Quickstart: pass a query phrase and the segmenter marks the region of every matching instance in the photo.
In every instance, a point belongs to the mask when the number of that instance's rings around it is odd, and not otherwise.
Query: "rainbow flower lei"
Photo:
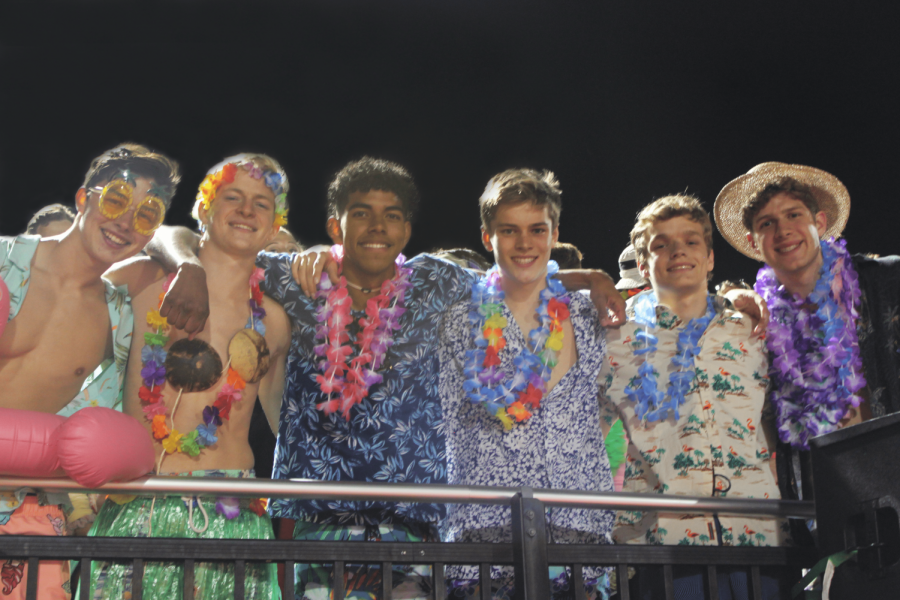
[[[540,304],[537,310],[540,325],[530,331],[525,348],[513,360],[516,371],[512,375],[502,369],[499,353],[507,345],[503,333],[509,322],[503,315],[504,293],[501,288],[499,267],[495,266],[473,286],[471,298],[476,308],[470,311],[468,316],[476,347],[466,351],[464,371],[465,378],[464,388],[471,403],[484,405],[488,412],[499,419],[507,431],[513,427],[514,419],[518,422],[527,421],[539,407],[541,400],[547,392],[546,386],[563,345],[562,322],[569,318],[569,299],[561,283],[552,277],[559,271],[556,261],[548,261],[547,286],[540,292]],[[531,347],[541,350],[536,354]]]
[[[264,171],[250,161],[239,163],[228,163],[214,173],[208,174],[201,183],[196,198],[193,217],[199,220],[198,207],[201,206],[208,211],[219,189],[223,183],[232,183],[239,167],[249,172],[250,176],[256,179],[264,179],[265,183],[273,192],[276,196],[275,201],[275,209],[276,215],[274,223],[277,226],[285,226],[287,222],[287,195],[283,190],[284,180],[282,174],[271,171]]]
[[[319,323],[314,339],[320,341],[313,349],[319,359],[318,366],[322,374],[315,377],[321,391],[328,397],[327,401],[317,404],[317,409],[328,415],[338,411],[349,421],[351,408],[367,397],[371,386],[381,382],[384,378],[377,371],[382,366],[387,350],[393,345],[393,332],[400,328],[399,318],[405,311],[404,305],[405,293],[413,286],[409,279],[413,269],[404,268],[405,258],[401,253],[396,260],[396,276],[382,283],[379,294],[367,301],[364,317],[358,321],[362,329],[355,341],[351,342],[347,327],[353,320],[351,313],[352,303],[345,278],[341,276],[337,285],[333,285],[327,275],[323,273],[316,297],[325,301],[316,311],[316,318]],[[332,255],[340,267],[343,257],[342,245],[335,245],[331,247]],[[358,351],[348,364],[347,360],[356,345]]]
[[[669,376],[667,388],[669,400],[665,400],[667,392],[657,389],[657,379],[660,375],[646,358],[656,350],[658,339],[651,331],[657,327],[656,310],[658,302],[655,292],[651,291],[636,297],[634,305],[635,321],[644,326],[644,330],[638,330],[635,335],[636,341],[645,343],[642,347],[633,350],[634,355],[644,355],[643,361],[638,370],[639,377],[627,385],[624,391],[629,398],[636,403],[635,412],[638,418],[652,422],[666,419],[670,409],[677,421],[680,417],[679,408],[685,401],[685,397],[695,376],[694,359],[700,352],[699,341],[716,314],[714,301],[711,296],[707,296],[707,308],[703,316],[694,318],[679,332],[676,347],[676,352],[671,361],[673,369]]]
[[[166,279],[163,291],[160,295],[158,308],[147,312],[147,324],[156,331],[144,333],[145,345],[141,352],[142,364],[141,376],[143,380],[138,393],[143,405],[146,419],[151,421],[154,439],[161,440],[164,450],[159,463],[165,455],[180,452],[193,457],[199,455],[203,448],[217,442],[216,429],[225,421],[229,420],[232,403],[242,400],[242,390],[247,386],[244,380],[229,364],[226,383],[222,385],[214,404],[203,409],[203,422],[187,435],[174,429],[174,414],[181,396],[181,391],[170,414],[162,399],[162,387],[166,381],[166,351],[164,347],[169,339],[166,334],[169,329],[167,318],[159,315],[159,307],[174,278],[173,274]],[[251,312],[246,328],[255,330],[261,335],[265,335],[263,296],[259,284],[264,278],[263,269],[255,268],[249,280],[250,292],[249,304]]]
[[[773,400],[776,410],[776,423],[780,439],[800,449],[809,449],[808,438],[836,430],[850,407],[860,405],[861,399],[856,393],[866,385],[855,324],[859,316],[857,310],[861,296],[858,279],[844,241],[831,239],[822,242],[823,266],[814,290],[807,299],[790,294],[779,284],[771,267],[765,266],[758,273],[755,289],[767,302],[771,315],[767,336],[767,346],[773,357],[770,373],[776,383]],[[803,307],[810,304],[817,306],[814,313]]]

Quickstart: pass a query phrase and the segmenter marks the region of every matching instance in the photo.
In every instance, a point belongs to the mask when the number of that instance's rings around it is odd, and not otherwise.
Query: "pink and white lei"
[[[400,328],[400,317],[405,311],[404,303],[406,291],[413,286],[409,279],[413,269],[404,268],[405,258],[401,253],[395,261],[396,273],[394,277],[383,282],[379,294],[367,301],[364,316],[359,319],[361,330],[355,341],[351,341],[348,327],[353,320],[351,313],[352,303],[345,277],[341,276],[337,285],[332,284],[327,274],[323,273],[316,298],[326,300],[317,310],[316,318],[319,323],[314,339],[322,341],[312,349],[319,359],[318,366],[322,374],[315,377],[322,393],[329,397],[327,401],[317,404],[317,409],[329,414],[339,411],[349,421],[351,408],[367,397],[371,386],[384,380],[377,371],[382,367],[387,350],[393,345],[393,333]],[[330,253],[341,268],[343,256],[342,245],[333,245]],[[354,345],[357,350],[356,355],[350,359]]]

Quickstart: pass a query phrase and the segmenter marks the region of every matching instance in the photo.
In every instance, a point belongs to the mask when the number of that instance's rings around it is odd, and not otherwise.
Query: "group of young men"
[[[793,467],[813,436],[899,408],[897,337],[898,260],[849,256],[838,237],[849,215],[849,196],[836,177],[809,167],[766,162],[726,185],[715,204],[719,232],[739,251],[765,262],[756,287],[772,316],[765,341],[749,312],[767,313],[738,289],[721,298],[707,292],[714,262],[711,220],[695,197],[663,197],[641,210],[631,236],[640,273],[653,287],[625,303],[606,274],[594,271],[561,271],[548,258],[559,236],[562,191],[552,173],[515,168],[492,177],[479,200],[484,247],[494,255],[494,267],[484,274],[429,255],[403,257],[420,197],[410,173],[396,163],[365,157],[339,170],[327,191],[329,251],[300,254],[262,253],[286,223],[288,178],[274,158],[256,154],[231,156],[211,169],[199,187],[194,212],[201,234],[161,225],[179,177],[175,162],[142,146],[124,144],[95,159],[76,197],[76,222],[59,236],[3,238],[0,273],[10,292],[11,314],[0,339],[0,386],[0,407],[67,415],[87,406],[117,407],[143,423],[158,455],[155,473],[195,477],[252,477],[253,455],[247,435],[257,396],[278,439],[272,478],[547,487],[601,492],[614,490],[603,434],[627,436],[624,491],[774,499],[795,492],[800,477]],[[281,535],[304,540],[464,541],[501,542],[510,540],[508,507],[340,501],[112,497],[103,502],[89,535],[238,538],[273,538],[270,516],[281,518]],[[788,526],[773,519],[557,509],[547,513],[551,542],[773,545],[787,543]],[[377,597],[387,576],[398,598],[430,597],[432,572],[427,566],[397,565],[391,574],[365,564],[345,570],[345,588],[353,598]],[[0,533],[40,533],[67,516],[56,498],[0,497]],[[120,598],[130,593],[129,565],[95,562],[91,567],[92,598]],[[333,583],[330,565],[297,565],[297,598],[330,598]],[[197,598],[228,597],[234,577],[228,567],[200,564],[194,577]],[[144,594],[179,598],[182,574],[175,564],[147,564]],[[280,598],[275,569],[262,565],[249,568],[244,588],[251,597]],[[446,574],[454,598],[476,594],[479,578],[473,568],[453,567]],[[585,570],[586,592],[600,598],[610,593],[605,570]],[[47,575],[40,573],[42,597],[66,597],[65,575]],[[510,596],[514,582],[506,569],[491,573],[494,597]],[[2,566],[10,595],[20,590],[25,564]],[[554,596],[573,597],[569,572],[552,571]],[[737,572],[722,581],[739,598],[748,588]],[[635,594],[653,598],[654,581],[633,580]],[[686,576],[675,583],[690,598],[698,577]],[[61,334],[80,341],[77,354],[56,344]],[[766,583],[766,597],[780,597],[775,581]],[[577,289],[591,289],[593,302]]]

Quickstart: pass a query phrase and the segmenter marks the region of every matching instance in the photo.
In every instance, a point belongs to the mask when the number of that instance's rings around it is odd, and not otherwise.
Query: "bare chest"
[[[561,324],[563,329],[562,348],[557,351],[557,363],[551,372],[551,376],[547,384],[548,394],[577,361],[577,350],[574,331],[570,319],[564,319]],[[544,347],[535,347],[534,341],[530,336],[531,331],[541,326],[540,322],[535,311],[527,311],[516,308],[511,310],[515,321],[525,341],[526,347],[539,356]]]
[[[9,322],[0,341],[0,390],[15,390],[14,394],[4,393],[0,399],[2,405],[55,413],[62,408],[80,391],[83,381],[108,356],[112,356],[112,341],[108,308],[101,287],[96,294],[63,294],[37,279],[32,281],[24,302],[16,318]]]

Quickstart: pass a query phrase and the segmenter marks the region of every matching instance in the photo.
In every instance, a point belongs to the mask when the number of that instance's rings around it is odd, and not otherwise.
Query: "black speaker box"
[[[900,413],[861,423],[811,440],[813,482],[817,521],[818,545],[824,556],[848,549],[858,549],[857,559],[848,561],[837,569],[832,584],[831,597],[837,600],[863,598],[877,599],[900,598],[900,457]]]

